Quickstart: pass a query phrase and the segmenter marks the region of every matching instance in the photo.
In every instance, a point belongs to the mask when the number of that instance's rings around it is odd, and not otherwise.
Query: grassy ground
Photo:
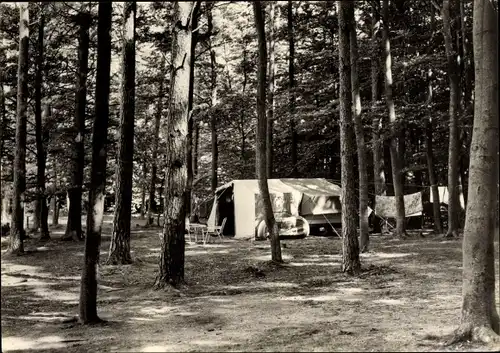
[[[461,299],[461,241],[433,237],[398,240],[385,236],[371,237],[371,253],[362,255],[363,272],[359,277],[351,278],[340,273],[341,245],[339,238],[310,237],[305,239],[282,241],[285,266],[270,265],[269,242],[225,240],[211,244],[188,244],[186,248],[186,287],[179,290],[153,290],[159,247],[158,229],[144,229],[133,221],[132,253],[136,261],[132,266],[100,266],[98,314],[108,322],[103,325],[85,327],[71,320],[78,312],[79,281],[83,254],[83,243],[58,242],[64,228],[52,229],[53,241],[43,245],[29,239],[26,247],[30,252],[24,256],[1,259],[1,298],[2,351],[18,350],[43,352],[172,351],[433,351],[480,350],[489,348],[466,343],[450,347],[441,347],[444,338],[459,324]],[[111,225],[108,219],[105,225],[101,250],[102,261],[107,257]],[[2,254],[8,245],[2,238]]]

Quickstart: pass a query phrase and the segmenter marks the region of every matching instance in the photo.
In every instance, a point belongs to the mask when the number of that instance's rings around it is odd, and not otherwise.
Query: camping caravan
[[[268,186],[274,213],[277,218],[289,216],[301,216],[307,220],[313,234],[317,233],[316,229],[322,228],[323,232],[328,229],[332,229],[334,225],[340,224],[341,220],[340,214],[341,210],[340,203],[340,187],[322,178],[312,179],[268,179]],[[208,227],[220,225],[226,217],[225,226],[223,230],[224,235],[240,238],[249,238],[254,237],[256,227],[263,218],[263,209],[257,179],[250,180],[234,180],[217,188],[208,222]]]

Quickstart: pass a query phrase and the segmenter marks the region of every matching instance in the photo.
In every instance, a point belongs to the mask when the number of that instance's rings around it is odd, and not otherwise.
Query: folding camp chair
[[[222,242],[223,238],[223,233],[224,227],[226,223],[227,218],[224,218],[222,222],[221,226],[208,227],[206,233],[205,231],[204,244],[209,240],[211,236],[218,237]]]

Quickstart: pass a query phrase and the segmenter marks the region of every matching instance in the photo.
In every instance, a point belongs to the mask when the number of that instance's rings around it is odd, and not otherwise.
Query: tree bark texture
[[[433,146],[433,131],[432,110],[428,108],[428,117],[425,128],[425,141],[426,157],[429,182],[433,200],[433,211],[434,229],[437,234],[443,234],[443,228],[440,209],[440,199],[438,186],[438,182],[435,169]],[[430,108],[433,96],[432,77],[432,69],[429,69],[428,78],[428,87],[427,104]]]
[[[380,97],[379,87],[380,69],[380,61],[379,57],[380,49],[380,44],[378,39],[379,35],[380,23],[378,12],[378,10],[374,8],[372,12],[371,37],[371,45],[372,49],[371,62],[371,99],[372,111],[375,111]],[[381,139],[380,131],[382,127],[382,119],[375,114],[372,124],[373,158],[374,182],[374,190],[376,195],[385,195],[385,189],[384,160],[382,150],[383,143],[379,140]]]
[[[218,185],[218,144],[217,121],[217,115],[216,110],[212,109],[211,119],[211,150],[212,154],[211,171],[211,190],[214,194]],[[216,57],[215,52],[212,48],[210,55],[211,59],[211,100],[212,108],[217,104],[217,84]]]
[[[470,339],[488,342],[499,339],[500,327],[498,314],[495,303],[495,264],[494,243],[495,225],[498,214],[498,134],[499,130],[498,97],[498,12],[491,0],[475,0],[473,14],[473,36],[475,75],[475,88],[474,121],[469,171],[469,193],[463,243],[463,280],[462,297],[463,295],[461,322],[457,335],[459,339]]]
[[[46,151],[45,147],[48,137],[48,132],[45,125],[50,115],[50,108],[47,104],[44,110],[44,121],[42,121],[42,81],[43,63],[44,55],[43,51],[44,47],[44,28],[45,18],[42,9],[41,11],[38,28],[37,55],[36,61],[35,84],[35,129],[37,165],[37,195],[35,213],[38,219],[38,224],[33,228],[36,230],[40,229],[40,240],[50,240],[48,225],[48,210],[45,189]]]
[[[368,177],[367,162],[366,158],[367,154],[363,123],[361,117],[362,110],[360,92],[358,69],[358,50],[356,29],[356,25],[354,17],[354,4],[349,9],[349,16],[348,21],[350,24],[350,57],[351,73],[352,99],[354,106],[353,117],[353,122],[356,139],[358,163],[359,183],[359,218],[360,240],[360,251],[364,252],[368,250],[369,242],[368,205]]]
[[[23,240],[25,235],[24,224],[24,211],[26,180],[26,149],[27,127],[27,111],[28,89],[28,60],[29,38],[29,16],[28,3],[19,3],[20,14],[19,31],[20,32],[19,43],[18,75],[17,110],[15,140],[15,151],[13,177],[13,200],[10,231],[10,241],[7,253],[19,255],[24,253],[24,247]]]
[[[58,187],[58,167],[56,159],[54,157],[53,163],[54,183],[53,181],[54,188],[54,192],[51,199],[52,219],[52,223],[51,221],[52,226],[56,226],[59,225],[59,218],[60,202],[58,192],[57,193]]]
[[[270,8],[269,33],[269,72],[268,93],[269,103],[267,119],[266,136],[266,154],[267,174],[267,178],[272,178],[273,174],[273,132],[274,122],[275,100],[274,94],[275,92],[275,71],[276,71],[275,54],[275,1],[271,1],[269,4]]]
[[[116,174],[115,207],[113,230],[107,264],[128,264],[132,262],[130,251],[130,234],[132,199],[132,188],[134,145],[135,96],[135,37],[136,3],[133,1],[124,3],[124,13],[122,61],[122,72],[120,118],[120,134],[118,150],[118,157]]]
[[[260,0],[253,2],[253,9],[258,39],[258,65],[257,104],[256,159],[256,166],[258,178],[259,192],[263,202],[265,220],[266,226],[270,234],[272,262],[282,262],[281,248],[277,223],[275,219],[272,207],[267,180],[266,155],[266,128],[267,124],[266,113],[266,79],[267,53],[265,33],[265,21],[263,9]]]
[[[157,108],[155,116],[153,144],[152,159],[150,182],[149,191],[148,207],[147,218],[147,225],[149,226],[154,224],[153,209],[155,206],[155,200],[158,162],[157,161],[158,157],[159,137],[163,107],[164,91],[164,79],[165,57],[163,56],[160,66],[161,68],[161,72],[158,91],[158,97]]]
[[[288,0],[287,9],[288,45],[289,43],[289,56],[288,60],[289,68],[288,72],[289,78],[289,104],[290,122],[291,144],[292,177],[297,177],[298,173],[298,160],[297,151],[298,139],[296,130],[295,115],[295,94],[294,90],[295,86],[295,68],[294,64],[295,56],[295,44],[293,22],[293,5],[291,0]]]
[[[160,288],[169,285],[176,287],[184,282],[185,233],[187,209],[189,193],[187,187],[187,163],[191,163],[187,158],[187,142],[189,110],[189,86],[191,71],[190,66],[191,62],[192,16],[196,1],[174,3],[174,23],[172,49],[172,65],[170,87],[170,98],[166,131],[165,135],[167,139],[166,168],[166,181],[167,185],[165,194],[164,223],[161,239],[161,251],[159,265],[159,272],[156,278],[156,287]]]
[[[442,10],[441,12],[443,20],[443,32],[448,69],[449,86],[450,90],[449,107],[449,136],[448,159],[448,230],[446,236],[458,236],[459,225],[459,217],[461,208],[459,198],[459,152],[460,148],[458,142],[459,137],[458,116],[460,87],[459,68],[457,62],[457,52],[453,45],[453,40],[451,27],[450,0],[443,0]]]
[[[195,71],[196,49],[199,39],[199,30],[192,32],[190,60],[191,60],[189,67],[190,71],[188,110],[189,112],[188,119],[187,148],[187,160],[188,162],[186,166],[187,172],[187,189],[188,195],[186,208],[187,216],[191,216],[192,204],[192,188],[194,176],[193,175],[193,167],[192,163],[193,153],[193,136],[194,124],[193,115],[194,93],[194,79]],[[200,1],[196,1],[191,15],[192,27],[194,29],[198,28],[198,24],[200,8]]]
[[[356,195],[354,170],[356,146],[352,136],[352,114],[351,72],[350,51],[350,34],[353,24],[350,20],[352,18],[354,3],[347,1],[337,1],[339,20],[339,63],[340,93],[339,97],[340,103],[340,129],[341,151],[341,202],[342,208],[341,212],[343,247],[342,271],[351,274],[357,274],[360,270],[359,248],[356,225]]]
[[[79,13],[77,16],[77,22],[79,26],[78,70],[76,85],[76,108],[74,122],[74,144],[71,161],[71,184],[68,190],[69,206],[66,230],[62,240],[83,240],[81,219],[82,213],[82,191],[84,175],[84,144],[86,105],[88,65],[89,41],[89,30],[91,18],[89,13]]]
[[[392,90],[393,81],[392,78],[392,63],[390,43],[389,32],[389,7],[388,0],[383,0],[383,39],[385,70],[385,96],[389,114],[389,122],[391,126],[390,154],[392,173],[397,214],[396,217],[396,236],[405,236],[405,217],[404,194],[402,181],[400,157],[398,151],[398,138],[396,125],[398,122],[396,116]]]
[[[79,305],[80,321],[85,324],[90,324],[102,321],[97,314],[97,270],[99,262],[99,256],[104,208],[106,175],[107,143],[109,112],[110,75],[111,53],[111,38],[112,2],[100,2],[98,12],[98,30],[96,84],[96,98],[95,115],[92,134],[92,151],[91,176],[89,194],[89,211],[87,217],[87,224],[84,253],[84,262],[82,271],[80,297]]]

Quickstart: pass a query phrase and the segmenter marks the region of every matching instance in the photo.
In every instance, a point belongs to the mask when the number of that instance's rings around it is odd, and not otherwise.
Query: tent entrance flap
[[[219,189],[216,193],[210,215],[206,225],[210,228],[221,225],[225,217],[226,221],[223,231],[224,235],[235,235],[235,211],[234,202],[233,185],[223,189]]]

